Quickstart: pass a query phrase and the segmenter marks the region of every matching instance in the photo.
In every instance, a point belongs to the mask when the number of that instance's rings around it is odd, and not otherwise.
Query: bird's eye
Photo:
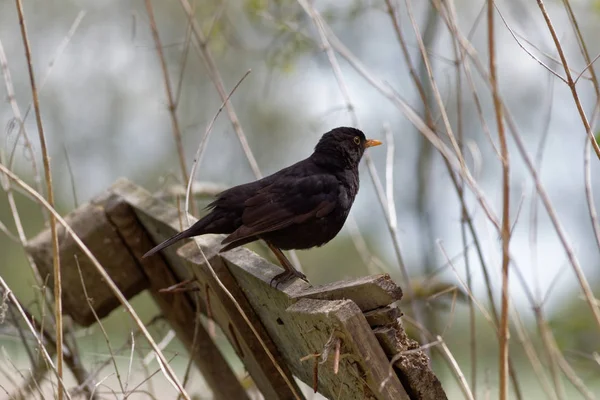
[[[361,141],[359,136],[355,136],[354,139],[353,139],[356,145],[360,145]]]

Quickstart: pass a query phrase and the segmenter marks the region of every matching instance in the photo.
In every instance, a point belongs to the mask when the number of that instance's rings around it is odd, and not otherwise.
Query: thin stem
[[[246,77],[250,74],[251,70],[248,70],[241,78],[224,100],[220,107],[214,115],[205,132],[200,142],[195,156],[190,175],[195,177],[196,169],[200,164],[213,127],[219,115],[229,102],[230,98]],[[189,200],[191,196],[193,179],[188,179],[185,195],[185,210],[189,210]]]
[[[586,144],[584,147],[584,181],[585,191],[592,227],[598,248],[600,249],[600,225],[598,219],[598,214],[595,205],[594,195],[592,185],[592,179],[590,161],[590,142],[586,140]],[[592,120],[593,121],[595,116],[597,115],[600,110],[600,97],[597,102]]]
[[[426,116],[426,121],[431,121],[431,111],[427,104],[427,96],[422,83],[412,63],[410,56],[400,25],[399,17],[397,11],[392,4],[391,0],[385,0],[387,10],[391,20],[405,61],[408,67],[410,76],[416,87],[420,97],[423,103]]]
[[[541,182],[533,161],[526,149],[521,136],[517,129],[510,113],[505,107],[504,110],[507,124],[510,133],[514,140],[518,150],[535,184],[536,190],[547,212],[555,231],[573,269],[584,294],[586,301],[591,309],[596,323],[600,328],[600,310],[595,301],[594,295],[577,257],[571,245],[567,234],[562,226],[555,210],[544,187]],[[459,31],[456,31],[456,37],[463,48],[472,60],[478,71],[484,79],[483,82],[490,84],[485,69],[478,58],[477,54],[472,47],[464,38]],[[452,3],[448,3],[450,10],[451,18],[455,20],[456,16],[455,11],[452,7]]]
[[[597,156],[600,160],[600,147],[596,141],[578,94],[575,81],[573,80],[567,60],[557,35],[546,9],[543,0],[537,0],[538,5],[550,32],[557,50],[566,75],[568,85],[570,89],[585,130]]]
[[[452,371],[455,375],[459,383],[464,396],[468,400],[474,400],[474,397],[462,372],[456,360],[445,343],[442,337],[438,335],[436,338],[439,343],[442,350],[442,354],[447,358],[449,365],[452,367]]]
[[[557,395],[557,391],[552,388],[544,372],[544,367],[534,347],[519,313],[513,303],[513,318],[516,334],[518,339],[521,343],[536,375],[538,378],[540,384],[548,399],[555,400],[560,400]]]
[[[182,56],[180,63],[181,65],[174,102],[176,108],[179,106],[181,97],[184,78],[186,68],[191,46],[191,35],[192,31],[190,18],[192,18],[195,11],[195,1],[194,6],[192,12],[189,17],[187,23],[186,32],[183,51]]]
[[[546,210],[552,224],[563,247],[584,294],[586,301],[592,312],[596,324],[600,329],[600,308],[595,299],[594,294],[578,259],[567,235],[554,208],[546,191],[541,182],[532,160],[527,151],[510,113],[506,113],[506,121],[511,134],[527,168],[532,176],[538,194]]]
[[[166,62],[163,51],[163,49],[158,32],[151,0],[145,0],[145,3],[149,19],[150,26],[156,49],[160,62],[168,103],[172,126],[173,133],[176,144],[183,182],[187,182],[188,178],[187,169],[185,161],[185,155],[182,142],[181,133],[178,120],[176,113],[176,104],[174,99],[170,80]]]
[[[591,79],[594,87],[597,99],[600,99],[600,87],[595,70],[593,67],[593,63],[598,59],[598,55],[593,61],[591,58],[588,51],[587,46],[580,29],[574,13],[569,0],[563,0],[566,9],[575,34],[576,34],[578,43],[583,56],[587,63],[586,67],[575,80],[575,84],[587,69],[589,69],[591,75]]]
[[[47,198],[49,206],[54,208],[54,197],[50,164],[41,115],[40,107],[33,66],[31,50],[27,34],[23,9],[22,0],[16,0],[17,10],[27,63],[29,75],[36,121],[39,137],[42,156],[47,190]],[[52,214],[50,217],[50,227],[53,246],[52,254],[53,256],[55,319],[57,360],[58,386],[57,392],[58,400],[64,399],[64,389],[62,380],[63,374],[63,331],[62,308],[62,286],[59,253],[59,246],[56,223],[56,219]]]
[[[83,275],[81,269],[79,261],[75,254],[75,261],[79,275],[81,284],[86,301],[88,306],[100,328],[105,340],[115,371],[119,385],[124,394],[126,391],[126,385],[124,388],[122,381],[119,371],[114,352],[113,351],[108,334],[92,303],[93,299],[88,295],[87,289]]]
[[[461,214],[461,240],[463,245],[466,280],[468,290],[472,293],[472,275],[470,257],[467,246],[467,229],[469,225],[470,216],[466,209],[466,205],[464,201],[465,183],[461,178],[460,183],[455,185],[461,204],[460,210]],[[462,62],[461,52],[457,43],[453,41],[453,46],[456,62],[456,78],[457,132],[458,143],[463,153],[464,141],[463,117],[462,106],[463,99],[462,92],[462,75],[460,65]],[[470,345],[471,390],[477,394],[477,339],[476,318],[475,309],[472,298],[468,296],[469,319]],[[450,176],[455,177],[449,166],[448,168]],[[472,232],[475,241],[478,242],[477,236]],[[488,270],[482,262],[483,270]]]
[[[466,169],[464,159],[457,141],[453,133],[443,100],[434,76],[433,69],[418,26],[414,17],[411,4],[409,0],[405,0],[407,12],[417,40],[418,46],[421,53],[431,88],[438,106],[447,135],[455,152],[462,169]]]
[[[488,42],[489,58],[490,78],[500,146],[502,167],[503,193],[502,200],[503,204],[501,236],[502,240],[502,290],[499,351],[500,395],[500,400],[506,400],[508,395],[508,362],[509,346],[508,342],[509,332],[509,265],[510,257],[509,253],[510,231],[510,170],[509,157],[503,119],[503,111],[498,88],[495,49],[494,24],[494,0],[488,0],[487,8],[488,26]]]
[[[389,124],[385,123],[384,126],[385,138],[387,147],[385,176],[386,182],[386,199],[388,206],[388,211],[390,218],[390,223],[397,229],[397,216],[394,197],[394,158],[395,146],[394,137]]]
[[[208,48],[208,43],[204,34],[197,21],[192,18],[192,8],[188,0],[179,0],[186,14],[189,18],[191,25],[193,36],[196,40],[193,42],[197,49],[206,67],[210,77],[217,90],[222,101],[225,102],[227,95],[223,81],[214,59]],[[242,128],[236,113],[231,102],[226,102],[226,111],[232,124],[234,130],[239,140],[251,168],[256,178],[259,179],[262,175],[255,158],[250,148],[245,134]]]
[[[31,141],[27,132],[21,112],[16,100],[15,90],[14,89],[6,55],[2,41],[0,41],[0,69],[3,75],[7,92],[8,101],[10,104],[18,130],[15,140],[15,145],[11,153],[14,153],[20,135],[23,135],[24,142],[24,146],[28,153],[31,163],[34,181],[38,192],[43,193],[43,188],[39,171],[35,157],[35,153]],[[10,155],[8,164],[12,169],[13,159],[12,154]],[[15,222],[19,231],[20,220],[18,223],[15,220]]]
[[[406,101],[402,99],[386,84],[373,76],[360,60],[356,58],[352,52],[328,29],[328,38],[333,48],[371,85],[392,103],[414,126],[440,153],[448,162],[452,169],[459,173],[463,178],[481,206],[485,214],[496,229],[500,230],[500,224],[494,212],[484,194],[467,168],[464,168],[464,159],[460,156],[452,153],[449,148],[427,124],[423,120]]]
[[[21,304],[3,278],[0,275],[0,285],[4,292],[2,295],[7,297],[13,304],[25,322],[29,330],[32,334],[36,341],[45,361],[54,372],[61,386],[64,388],[64,384],[62,381],[62,377],[59,375],[50,355],[44,344],[42,337],[37,332],[28,316],[28,313],[23,308]],[[65,390],[64,392],[67,399],[71,399],[70,394]],[[41,195],[39,195],[41,200],[45,201]],[[0,169],[4,168],[4,166],[0,164]]]
[[[541,305],[538,305],[533,308],[541,339],[543,345],[546,350],[548,358],[547,360],[553,381],[555,394],[560,400],[565,399],[565,394],[564,389],[558,369],[558,361],[559,355],[553,337],[552,332],[546,320],[543,315]]]

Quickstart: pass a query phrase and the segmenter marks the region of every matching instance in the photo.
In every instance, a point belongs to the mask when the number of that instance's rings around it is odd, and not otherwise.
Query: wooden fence
[[[125,296],[130,298],[143,290],[149,290],[162,312],[188,351],[217,399],[249,399],[248,395],[207,330],[200,323],[196,344],[192,348],[197,310],[207,316],[220,326],[257,387],[266,399],[292,399],[304,396],[296,384],[295,377],[332,399],[446,399],[445,394],[438,380],[429,367],[428,359],[415,342],[407,337],[401,323],[401,313],[396,304],[402,295],[401,289],[386,275],[371,276],[314,287],[301,280],[293,280],[274,289],[268,283],[281,269],[243,247],[219,255],[221,236],[208,234],[184,245],[176,245],[166,249],[158,256],[142,259],[142,255],[154,245],[180,230],[181,220],[178,210],[123,178],[101,195],[69,214],[65,219],[94,254]],[[59,227],[64,309],[79,325],[88,326],[97,321],[86,301],[79,273],[80,267],[96,313],[101,319],[121,305],[93,266],[63,229]],[[29,249],[43,275],[53,276],[50,233],[47,229],[31,241]],[[186,280],[193,280],[200,294],[192,296],[190,292],[161,292],[161,290]],[[234,297],[248,319],[243,318],[229,294]],[[222,288],[214,277],[209,265],[229,293]],[[271,355],[267,353],[255,333],[259,335]]]

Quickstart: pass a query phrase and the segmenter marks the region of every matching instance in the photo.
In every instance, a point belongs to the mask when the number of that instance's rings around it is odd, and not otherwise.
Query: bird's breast
[[[344,210],[349,211],[358,192],[359,186],[358,174],[352,174],[350,170],[342,179],[340,179],[341,184],[339,187],[339,207]]]

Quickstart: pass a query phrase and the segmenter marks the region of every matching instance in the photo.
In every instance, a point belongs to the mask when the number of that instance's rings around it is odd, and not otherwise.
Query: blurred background
[[[323,20],[339,69],[337,77],[312,17],[295,0],[190,1],[194,18],[206,37],[208,50],[227,94],[250,69],[230,100],[242,130],[237,132],[226,109],[218,116],[197,169],[196,180],[230,186],[254,180],[258,171],[265,176],[309,155],[322,133],[341,125],[358,126],[369,137],[383,140],[385,145],[369,150],[371,169],[361,164],[361,188],[348,222],[337,238],[324,247],[296,253],[313,285],[387,271],[401,287],[412,286],[414,299],[406,298],[399,305],[411,318],[410,300],[421,303],[427,331],[443,337],[478,398],[498,391],[498,342],[488,316],[500,304],[502,251],[500,235],[457,170],[450,173],[442,156],[373,81],[411,107],[451,147],[444,122],[445,114],[462,147],[467,167],[497,218],[502,216],[502,173],[494,107],[487,81],[488,59],[486,1],[452,1],[457,33],[448,28],[448,8],[440,12],[437,1],[316,1],[310,4]],[[54,182],[57,209],[64,215],[104,190],[121,176],[154,191],[165,190],[183,182],[164,76],[144,1],[29,1],[24,6]],[[535,182],[512,136],[507,135],[511,169],[511,351],[523,398],[582,398],[600,392],[600,342],[596,324],[556,229],[536,192]],[[586,195],[586,150],[589,158],[591,200],[599,188],[599,165],[578,112],[552,37],[537,2],[518,0],[496,1],[496,48],[499,91],[570,245],[595,293],[599,294],[599,248]],[[199,144],[222,102],[190,27],[189,18],[179,1],[153,1],[153,8],[178,122],[186,171],[190,171]],[[15,1],[0,1],[1,83],[0,117],[2,163],[35,187],[35,167],[43,180],[43,170],[24,50]],[[592,61],[600,51],[600,1],[580,0],[568,2],[548,1],[545,6],[575,78],[578,97],[594,131],[598,91],[578,38],[579,31]],[[0,274],[22,303],[36,311],[42,296],[21,246],[10,238],[18,235],[5,190],[0,196]],[[6,319],[1,333],[0,385],[11,394],[24,380],[29,363],[19,338]],[[102,334],[94,327],[76,331],[84,362],[94,365],[108,357]],[[37,204],[18,192],[14,196],[27,238],[44,229],[44,215]],[[115,311],[105,322],[115,349],[128,342],[133,326],[125,313]],[[444,359],[433,351],[433,367],[451,398],[459,398],[461,392]],[[149,296],[141,293],[132,303],[144,321],[149,321],[159,312]],[[444,111],[436,100],[415,32],[415,25],[426,49]],[[166,348],[178,369],[186,366],[187,356],[175,338]],[[375,175],[396,211],[389,218],[372,182]],[[473,230],[466,225],[452,174],[462,189]],[[413,79],[397,33],[401,32],[415,76],[422,84],[425,103]],[[521,342],[523,332],[541,364],[537,371]],[[201,398],[210,398],[198,375],[190,388]],[[19,107],[34,156],[28,150],[14,105]],[[456,40],[459,36],[471,45],[471,56],[462,56]],[[159,321],[151,327],[156,338],[164,337],[169,327]],[[411,279],[408,283],[400,270],[399,252]],[[422,340],[418,330],[404,322],[414,339]],[[153,378],[155,388],[167,385],[159,374]],[[476,337],[476,366],[472,361],[472,335]],[[104,384],[116,388],[113,375]],[[240,142],[240,131],[247,143],[246,152]],[[397,224],[397,233],[391,235],[389,225]],[[128,363],[127,351],[117,359]],[[482,264],[489,273],[486,285]],[[576,32],[569,12],[576,18]],[[254,172],[248,157],[255,159]]]

